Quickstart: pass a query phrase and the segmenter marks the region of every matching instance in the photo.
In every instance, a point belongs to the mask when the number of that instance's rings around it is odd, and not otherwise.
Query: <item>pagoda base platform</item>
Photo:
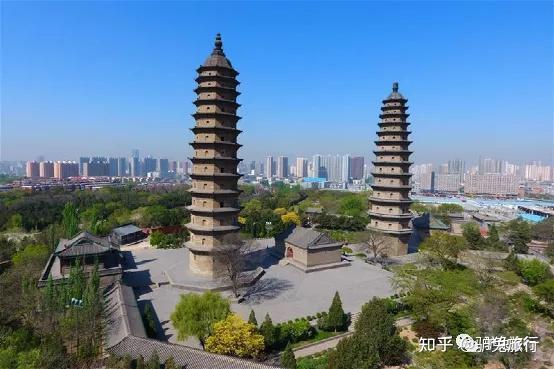
[[[183,253],[185,257],[175,264],[164,270],[163,273],[167,279],[169,285],[176,288],[188,291],[200,292],[207,291],[221,291],[232,290],[232,283],[226,278],[213,278],[209,276],[200,275],[191,271],[188,258],[189,255],[188,251]],[[254,285],[266,272],[262,267],[258,267],[252,270],[246,271],[240,276],[240,287],[246,287]]]

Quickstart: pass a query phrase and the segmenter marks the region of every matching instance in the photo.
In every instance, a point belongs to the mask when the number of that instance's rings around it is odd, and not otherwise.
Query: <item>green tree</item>
[[[143,317],[142,317],[145,327],[146,332],[148,337],[152,338],[156,338],[157,337],[157,333],[155,315],[154,311],[151,305],[152,304],[147,303],[144,309]]]
[[[277,346],[279,339],[279,333],[277,329],[273,324],[271,317],[267,313],[259,329],[260,333],[264,336],[264,342],[267,352],[273,349]]]
[[[467,248],[466,243],[463,237],[456,236],[441,232],[437,232],[425,239],[421,244],[419,248],[432,262],[436,262],[444,269],[450,268],[456,265],[458,256],[460,252]]]
[[[345,339],[341,340],[337,346],[336,351],[332,353],[329,359],[329,368],[338,369],[370,368],[373,369],[379,368],[385,365],[400,365],[406,356],[406,342],[398,335],[393,314],[388,311],[386,302],[381,299],[374,298],[363,306],[359,317],[355,325],[355,330],[352,336]]]
[[[136,369],[146,369],[146,365],[144,359],[145,358],[141,355],[140,354],[136,361]]]
[[[471,249],[482,249],[483,245],[483,241],[478,224],[470,222],[472,223],[467,223],[463,224],[462,228],[462,232],[463,236],[468,243]]]
[[[515,252],[518,253],[528,253],[528,248],[527,244],[532,240],[532,234],[531,227],[529,223],[521,219],[515,219],[505,224],[507,242],[512,245]]]
[[[367,199],[356,194],[352,194],[345,197],[340,200],[340,213],[349,216],[360,216],[367,208]]]
[[[252,308],[251,311],[249,315],[248,322],[254,326],[255,327],[259,326],[258,325],[254,310]]]
[[[160,360],[157,352],[155,350],[150,356],[147,362],[146,363],[146,369],[160,369]]]
[[[421,202],[415,201],[410,205],[410,210],[411,210],[421,215],[422,214],[424,213],[429,212],[429,208]]]
[[[49,254],[49,251],[47,247],[43,245],[28,245],[23,249],[15,253],[12,257],[12,261],[14,265],[28,265],[34,261],[41,262],[46,260]]]
[[[529,260],[525,259],[521,259],[517,261],[519,273],[526,284],[534,286],[543,282],[547,279],[551,277],[551,274],[549,265],[537,259],[533,259]]]
[[[295,356],[291,346],[287,345],[281,356],[280,361],[282,367],[285,368],[291,369],[295,369],[297,368],[297,364]]]
[[[492,224],[489,228],[489,235],[486,241],[487,246],[491,249],[496,250],[500,249],[501,250],[505,249],[505,246],[501,240],[500,242],[499,234],[498,230],[495,224]]]
[[[339,331],[346,330],[348,323],[348,315],[344,311],[342,307],[342,302],[339,295],[338,291],[336,291],[327,315],[325,319],[326,320],[325,325],[328,330]]]
[[[549,279],[537,285],[533,288],[534,293],[549,303],[554,303],[554,279]]]
[[[12,215],[9,219],[7,224],[6,225],[6,229],[10,230],[11,231],[16,231],[21,229],[22,228],[23,220],[22,215],[17,213]]]
[[[198,338],[203,346],[207,337],[213,333],[213,324],[218,321],[225,319],[230,313],[230,303],[218,293],[209,291],[202,294],[191,293],[182,295],[171,316],[171,320],[174,326],[177,330],[179,340],[184,340],[190,336],[194,336]]]
[[[164,365],[164,369],[181,369],[176,363],[173,357],[169,357],[165,362]]]
[[[62,214],[62,224],[64,232],[64,236],[67,238],[71,238],[76,235],[79,231],[79,219],[77,209],[72,202],[67,202],[64,207]]]

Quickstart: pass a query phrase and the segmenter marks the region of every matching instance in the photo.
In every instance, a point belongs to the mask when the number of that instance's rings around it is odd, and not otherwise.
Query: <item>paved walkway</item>
[[[335,336],[325,340],[319,341],[315,343],[300,347],[294,350],[295,357],[298,358],[309,356],[332,348],[336,347],[340,340],[349,336],[353,334],[353,328],[358,317],[360,313],[356,313],[352,315],[352,322],[349,328],[349,331],[337,336]],[[407,326],[413,323],[413,320],[410,318],[401,318],[396,321],[396,327],[401,328]]]

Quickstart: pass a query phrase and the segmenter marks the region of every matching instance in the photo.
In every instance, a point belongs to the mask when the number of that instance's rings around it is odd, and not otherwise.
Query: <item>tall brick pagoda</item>
[[[381,109],[378,138],[375,142],[376,145],[374,167],[372,174],[374,179],[372,187],[373,193],[369,199],[371,207],[369,212],[370,220],[368,228],[384,233],[389,247],[387,251],[388,255],[400,255],[406,253],[409,238],[412,231],[409,225],[412,215],[408,209],[412,202],[409,196],[411,190],[409,169],[411,164],[409,157],[413,151],[409,151],[409,146],[412,141],[407,140],[409,135],[407,117],[407,100],[398,91],[398,83],[394,82],[392,92],[384,101]]]
[[[197,98],[194,102],[197,108],[193,116],[196,121],[195,127],[191,129],[195,136],[191,145],[194,149],[191,190],[192,202],[190,207],[191,221],[186,226],[190,233],[190,240],[186,245],[189,251],[189,267],[192,272],[209,277],[217,277],[219,273],[214,260],[214,248],[223,243],[226,235],[239,231],[238,220],[239,207],[237,182],[240,176],[237,172],[237,166],[241,159],[237,159],[237,151],[242,146],[237,143],[237,138],[241,131],[236,128],[239,117],[236,112],[240,105],[235,101],[240,93],[236,89],[239,84],[236,78],[239,73],[235,70],[223,51],[221,36],[217,34],[213,51],[203,64],[197,69],[198,75],[196,79],[198,86],[195,90]]]

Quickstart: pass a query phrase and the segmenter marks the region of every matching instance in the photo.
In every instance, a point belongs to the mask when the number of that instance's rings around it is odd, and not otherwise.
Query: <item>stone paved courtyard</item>
[[[358,312],[363,304],[374,296],[388,296],[393,294],[390,278],[392,273],[354,258],[351,266],[309,273],[305,273],[290,265],[284,266],[278,265],[278,261],[267,254],[260,260],[267,272],[254,286],[244,289],[245,301],[240,304],[232,303],[232,309],[246,319],[253,308],[260,323],[268,312],[275,323],[317,313],[328,309],[335,291],[339,291],[345,311]],[[179,299],[180,295],[187,292],[167,284],[168,280],[163,272],[186,260],[187,249],[159,250],[148,247],[144,243],[123,249],[126,267],[124,278],[125,283],[134,287],[138,297],[139,305],[151,303],[155,309],[163,335],[158,338],[178,342],[169,317]],[[193,346],[200,345],[194,338],[181,343]]]

